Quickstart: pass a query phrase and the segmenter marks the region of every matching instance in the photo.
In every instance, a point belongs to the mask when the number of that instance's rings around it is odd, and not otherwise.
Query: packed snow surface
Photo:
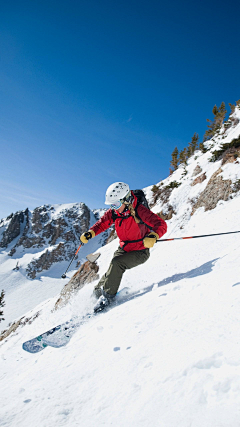
[[[66,347],[56,349],[49,347],[35,355],[24,352],[21,347],[23,342],[76,315],[82,316],[92,308],[91,292],[95,283],[85,286],[68,306],[56,312],[51,312],[56,298],[49,299],[34,310],[42,309],[42,315],[31,324],[23,327],[14,335],[5,341],[1,348],[1,426],[22,426],[31,425],[44,427],[59,426],[125,426],[200,427],[239,427],[240,413],[240,345],[239,339],[240,305],[240,275],[239,266],[240,248],[239,233],[225,236],[157,243],[151,251],[151,256],[146,264],[125,273],[121,288],[129,286],[129,294],[110,310],[91,319],[79,328]],[[239,224],[240,197],[221,204],[214,211],[204,212],[201,208],[193,217],[183,232],[187,235],[208,232],[235,231]],[[104,273],[118,243],[116,240],[99,250],[103,253],[99,259],[100,274]]]

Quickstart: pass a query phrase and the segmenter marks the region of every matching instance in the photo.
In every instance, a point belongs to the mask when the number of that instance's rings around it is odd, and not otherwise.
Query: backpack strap
[[[145,223],[141,218],[138,213],[138,208],[140,204],[141,204],[139,200],[137,200],[137,204],[135,209],[135,213],[136,217],[140,220],[140,223],[145,225],[150,231],[152,228],[152,227]]]
[[[115,221],[118,217],[118,216],[114,209],[111,210],[112,215],[112,219],[114,223]]]
[[[141,218],[138,213],[138,206],[142,203],[138,200],[137,199],[137,204],[134,210],[135,210],[135,215],[139,220],[141,225],[142,224],[144,224],[150,231],[152,228],[152,227],[145,223]],[[119,216],[115,211],[115,210],[112,209],[112,218],[114,223],[117,218],[121,218],[121,220],[119,226],[121,226],[124,219],[128,219],[128,218],[133,215],[130,214],[126,216],[120,217]]]
[[[132,243],[140,242],[143,241],[144,237],[143,238],[135,240],[132,240],[124,241],[124,244],[122,248],[124,251],[124,247],[125,248],[127,244]]]

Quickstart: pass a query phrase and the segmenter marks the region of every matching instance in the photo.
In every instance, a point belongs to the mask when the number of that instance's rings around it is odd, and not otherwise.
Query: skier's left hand
[[[143,244],[145,247],[146,248],[152,248],[156,242],[159,238],[159,235],[157,233],[153,232],[150,233],[150,234],[146,236],[143,240]]]

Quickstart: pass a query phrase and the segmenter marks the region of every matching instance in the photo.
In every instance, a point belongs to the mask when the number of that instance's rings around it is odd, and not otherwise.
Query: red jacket
[[[167,229],[167,225],[165,221],[141,204],[137,208],[137,213],[142,220],[144,222],[150,226],[150,229],[144,224],[137,224],[134,219],[131,215],[129,210],[121,214],[120,215],[117,211],[113,211],[118,215],[115,221],[115,229],[118,236],[120,240],[120,247],[124,249],[127,253],[128,252],[136,250],[141,250],[145,249],[143,242],[143,238],[148,235],[151,230],[155,232],[161,237],[166,233]],[[105,213],[91,228],[95,233],[97,235],[109,228],[114,222],[112,215],[112,210],[110,209],[105,212]],[[135,208],[137,204],[137,199],[134,195],[133,207]],[[128,242],[133,241],[140,240],[136,242]]]

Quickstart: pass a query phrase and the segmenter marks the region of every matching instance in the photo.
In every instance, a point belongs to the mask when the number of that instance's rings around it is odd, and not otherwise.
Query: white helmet
[[[130,189],[128,184],[121,182],[116,182],[109,186],[106,192],[105,204],[109,205],[113,204],[122,199],[130,192]]]

